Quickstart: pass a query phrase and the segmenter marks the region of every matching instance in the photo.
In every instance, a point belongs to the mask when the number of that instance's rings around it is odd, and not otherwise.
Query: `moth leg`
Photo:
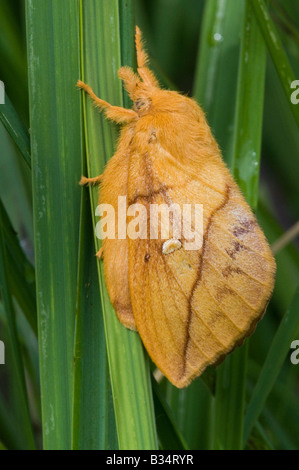
[[[153,73],[147,66],[148,60],[148,56],[143,48],[142,39],[142,35],[140,30],[138,26],[136,26],[135,40],[136,48],[138,72],[144,83],[150,86],[160,87],[159,86],[158,82]]]
[[[77,86],[85,91],[92,99],[95,105],[96,106],[104,110],[107,118],[118,123],[127,123],[137,119],[138,115],[135,111],[131,109],[127,109],[117,106],[113,106],[107,102],[97,97],[93,91],[88,85],[83,82],[79,80],[77,83]]]
[[[103,247],[101,247],[96,254],[97,257],[100,261],[103,257]]]
[[[99,175],[99,176],[92,178],[87,178],[84,176],[82,176],[80,181],[79,183],[81,186],[86,185],[91,185],[89,184],[96,185],[97,185],[101,183],[102,175]]]

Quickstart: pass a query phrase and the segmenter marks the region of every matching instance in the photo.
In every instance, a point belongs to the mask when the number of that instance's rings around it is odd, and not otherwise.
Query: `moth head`
[[[138,69],[139,75],[135,74],[130,67],[123,67],[119,69],[118,75],[124,83],[124,85],[128,93],[134,104],[133,107],[140,118],[147,113],[171,112],[175,112],[187,114],[196,114],[198,111],[198,107],[193,100],[176,92],[159,88],[158,83],[148,68],[146,68],[146,73],[142,72],[142,69]]]
[[[134,104],[133,107],[139,116],[143,115],[150,109],[152,100],[151,96],[153,92],[153,88],[156,88],[152,84],[146,83],[140,79],[138,75],[134,73],[130,67],[123,67],[119,69],[118,75],[124,83],[124,85],[128,93]]]
[[[135,85],[135,86],[130,96],[133,102],[133,108],[137,113],[140,117],[148,113],[152,109],[152,105],[154,92],[154,87],[146,84],[138,80]]]
[[[150,95],[151,103],[151,114],[168,113],[172,116],[176,114],[176,115],[180,115],[187,116],[196,120],[201,119],[201,115],[203,114],[195,100],[176,91],[166,90],[158,88],[152,90],[152,94]]]
[[[138,113],[139,116],[141,116],[145,114],[149,111],[151,107],[152,101],[151,97],[145,93],[144,94],[140,93],[142,94],[137,95],[134,101],[134,107],[133,105],[134,110]]]

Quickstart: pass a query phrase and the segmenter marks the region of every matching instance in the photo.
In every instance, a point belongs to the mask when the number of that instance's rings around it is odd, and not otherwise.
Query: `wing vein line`
[[[248,272],[244,270],[243,265],[242,267],[242,271],[251,279],[255,281],[261,285],[265,287],[268,287],[268,284],[263,283],[263,282],[249,274]],[[213,246],[215,248],[229,260],[232,261],[232,258],[226,253],[220,249],[219,249],[218,245],[210,241],[209,240],[209,244]],[[239,266],[239,264],[235,263],[238,268]],[[209,263],[210,265],[212,264],[210,263]],[[218,270],[217,272],[219,272]]]
[[[217,212],[225,207],[229,200],[230,196],[230,187],[227,183],[226,188],[226,193],[224,199],[220,205],[211,213],[208,225],[205,233],[203,236],[202,250],[201,252],[200,263],[198,271],[198,275],[193,285],[190,295],[188,303],[188,313],[187,330],[186,341],[184,349],[184,358],[185,356],[184,364],[186,364],[186,358],[189,345],[190,337],[190,329],[192,317],[192,300],[194,292],[202,277],[203,268],[204,260],[204,255],[206,247],[206,243],[208,238],[210,228],[214,217]],[[183,376],[185,374],[185,370],[184,372]]]
[[[258,310],[248,303],[234,288],[228,281],[225,281],[226,283],[237,296],[252,310],[256,312],[260,311]],[[219,274],[222,274],[217,270],[214,265],[210,263],[208,259],[206,258],[205,260],[214,270],[215,271]]]
[[[215,226],[219,228],[226,233],[232,238],[237,241],[247,249],[258,255],[263,258],[263,259],[268,260],[266,256],[264,256],[259,252],[251,247],[251,246],[246,245],[244,242],[234,235],[233,234],[233,233],[227,230],[220,224],[216,222],[215,225]],[[210,243],[214,245],[211,241]]]
[[[185,297],[188,302],[189,302],[189,298],[186,294],[182,289],[181,286],[173,273],[173,272],[166,262],[164,258],[163,260],[167,267],[170,271],[173,276],[173,278],[176,282],[181,292]],[[203,324],[210,332],[213,337],[223,346],[225,346],[221,341],[213,332],[210,328],[204,321],[201,317],[200,319]]]

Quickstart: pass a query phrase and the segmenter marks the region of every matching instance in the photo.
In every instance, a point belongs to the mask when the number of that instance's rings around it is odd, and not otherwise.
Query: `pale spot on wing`
[[[164,242],[162,248],[162,253],[165,254],[169,254],[181,248],[182,244],[181,244],[180,240],[175,239],[171,239]]]

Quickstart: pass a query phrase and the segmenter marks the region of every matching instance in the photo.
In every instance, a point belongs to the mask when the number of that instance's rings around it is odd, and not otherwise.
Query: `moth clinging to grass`
[[[151,358],[164,375],[177,387],[185,387],[210,365],[218,362],[252,333],[258,321],[263,315],[273,289],[275,272],[275,262],[267,241],[255,217],[223,161],[217,144],[206,121],[203,111],[194,100],[173,91],[161,89],[154,75],[147,66],[147,56],[142,47],[140,30],[136,27],[137,75],[128,67],[122,67],[118,72],[134,105],[132,110],[111,105],[97,97],[89,86],[79,80],[78,85],[88,93],[96,105],[105,112],[107,118],[123,125],[116,152],[109,161],[102,175],[92,178],[82,177],[81,184],[100,183],[99,203],[112,205],[115,225],[115,238],[104,238],[102,248],[105,278],[110,298],[120,322],[126,327],[138,331]],[[202,240],[196,249],[191,249],[185,232],[176,234],[176,223],[182,219],[169,210],[169,236],[163,236],[163,215],[159,214],[159,237],[152,237],[151,209],[161,205],[176,209],[181,215],[185,206],[202,206],[202,224],[196,225],[196,217],[192,215],[189,233]],[[141,204],[145,210],[146,237],[120,236],[119,217],[119,197],[125,198],[125,221],[129,224],[131,208]]]

